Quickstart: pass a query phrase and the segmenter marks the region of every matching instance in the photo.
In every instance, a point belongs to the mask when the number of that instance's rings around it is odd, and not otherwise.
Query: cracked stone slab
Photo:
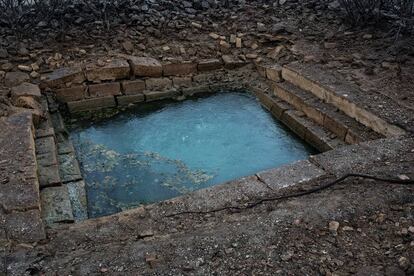
[[[73,213],[69,195],[68,187],[64,185],[63,186],[53,187],[46,188],[41,191],[42,213],[42,217],[46,224],[50,224],[62,222],[70,222],[74,221]]]
[[[59,162],[59,168],[61,177],[63,182],[65,183],[67,182],[81,180],[82,178],[78,162],[74,153],[72,152],[73,153],[62,154],[58,156]]]
[[[303,160],[278,168],[272,169],[257,173],[257,176],[270,187],[274,189],[279,189],[309,181],[323,176],[327,173],[321,169],[307,160]]]

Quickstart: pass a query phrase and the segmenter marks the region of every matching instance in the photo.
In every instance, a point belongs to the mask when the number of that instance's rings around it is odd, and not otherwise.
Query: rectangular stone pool
[[[306,158],[316,151],[298,138],[269,114],[251,94],[239,92],[229,92],[194,98],[181,102],[169,102],[147,103],[126,111],[109,119],[98,121],[79,120],[70,127],[70,136],[74,144],[87,188],[88,206],[89,217],[97,217],[114,213],[143,204],[147,204],[167,199],[192,191],[221,183]]]

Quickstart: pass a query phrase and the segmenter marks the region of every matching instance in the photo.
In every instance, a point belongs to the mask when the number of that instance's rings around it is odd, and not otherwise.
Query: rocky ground
[[[189,215],[170,218],[157,216],[156,228],[148,232],[135,232],[133,226],[121,230],[117,236],[103,242],[96,235],[114,235],[109,226],[85,226],[92,234],[89,239],[64,226],[58,231],[51,230],[45,244],[8,244],[0,249],[0,274],[62,275],[103,274],[135,275],[139,274],[176,275],[234,274],[245,275],[414,275],[414,207],[413,188],[409,186],[398,186],[360,179],[350,180],[329,190],[298,199],[272,202],[239,213],[223,212],[205,215]],[[70,6],[50,22],[40,21],[28,27],[24,35],[17,34],[0,23],[0,116],[6,116],[16,111],[11,103],[9,85],[16,76],[5,77],[7,72],[18,71],[25,73],[18,76],[39,83],[42,74],[57,68],[92,61],[100,62],[112,56],[127,54],[152,56],[165,61],[177,59],[184,60],[211,58],[228,54],[258,63],[274,63],[285,64],[296,60],[321,64],[326,70],[335,71],[367,92],[374,91],[409,109],[414,110],[414,36],[400,36],[396,41],[395,32],[387,27],[352,28],[342,22],[336,1],[221,1],[181,1],[177,2],[166,1],[146,1],[127,8],[109,20],[99,17],[99,7]],[[413,178],[413,148],[411,143],[407,156],[378,163],[370,172],[396,177],[401,176]],[[323,179],[307,185],[318,185],[331,179]],[[414,118],[414,113],[407,117]]]

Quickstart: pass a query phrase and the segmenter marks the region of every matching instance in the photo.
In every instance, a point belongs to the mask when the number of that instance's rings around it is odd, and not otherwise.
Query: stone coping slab
[[[35,145],[33,137],[33,123],[31,113],[24,112],[13,115],[9,117],[4,117],[0,118],[0,127],[1,131],[0,140],[0,173],[1,177],[0,196],[0,201],[4,209],[9,211],[20,210],[39,209],[40,204],[39,199],[39,184],[37,176],[37,171],[35,149]]]

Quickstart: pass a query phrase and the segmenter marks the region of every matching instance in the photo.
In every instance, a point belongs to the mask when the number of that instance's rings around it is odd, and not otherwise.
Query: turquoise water
[[[306,158],[315,151],[295,136],[263,109],[254,97],[247,93],[228,92],[179,102],[165,102],[157,104],[148,104],[125,112],[107,120],[91,123],[80,123],[71,130],[71,137],[77,151],[78,157],[87,186],[89,217],[97,217],[113,213],[136,206],[164,200],[198,189],[203,188]]]

